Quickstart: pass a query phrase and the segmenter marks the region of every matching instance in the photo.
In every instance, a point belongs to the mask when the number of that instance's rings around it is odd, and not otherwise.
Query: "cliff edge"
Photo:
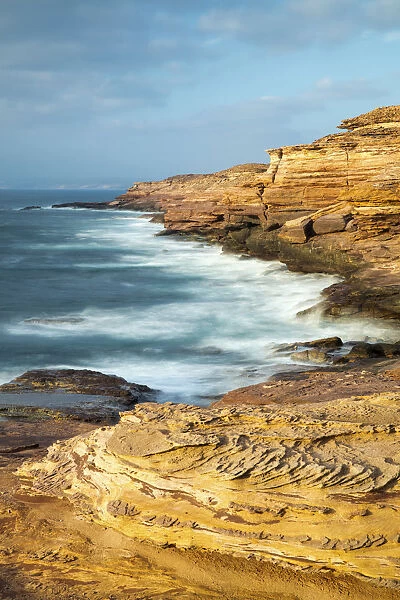
[[[338,127],[347,131],[326,136],[310,144],[288,146],[268,150],[271,160],[270,164],[249,164],[206,175],[182,175],[155,182],[135,183],[126,193],[110,203],[109,208],[122,209],[163,210],[166,233],[199,233],[223,244],[226,250],[244,252],[269,259],[278,258],[292,269],[307,272],[326,272],[342,274],[347,282],[328,291],[324,311],[333,316],[360,314],[398,319],[400,315],[400,106],[379,108],[354,118],[344,120]]]

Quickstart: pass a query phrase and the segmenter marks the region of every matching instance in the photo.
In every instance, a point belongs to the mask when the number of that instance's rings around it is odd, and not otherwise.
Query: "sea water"
[[[214,396],[235,388],[262,381],[272,374],[293,367],[290,358],[275,352],[279,344],[338,335],[345,340],[386,337],[380,326],[363,321],[347,323],[326,322],[317,317],[298,318],[297,313],[317,303],[322,290],[339,279],[326,275],[293,273],[277,261],[261,261],[223,253],[219,246],[170,236],[155,237],[163,226],[151,223],[139,213],[48,208],[54,203],[111,200],[118,193],[110,191],[16,191],[0,190],[0,384],[31,368],[88,368],[122,376],[128,380],[161,390],[161,399],[206,404]],[[22,211],[20,207],[39,204],[45,209]]]

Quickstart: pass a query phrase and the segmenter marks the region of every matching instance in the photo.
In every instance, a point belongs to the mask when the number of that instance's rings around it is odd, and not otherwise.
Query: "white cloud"
[[[400,41],[400,30],[394,30],[387,32],[384,36],[384,41],[390,43],[396,42]]]

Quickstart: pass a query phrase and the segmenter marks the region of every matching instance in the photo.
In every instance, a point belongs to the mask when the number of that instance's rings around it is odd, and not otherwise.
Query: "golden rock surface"
[[[179,548],[215,550],[235,556],[253,556],[260,560],[275,561],[300,569],[326,569],[332,573],[360,576],[390,587],[400,586],[400,394],[392,392],[301,405],[289,404],[280,406],[203,408],[183,405],[146,403],[137,406],[134,411],[123,413],[119,424],[54,444],[43,461],[22,464],[19,475],[31,478],[38,493],[68,498],[83,515],[138,540],[149,540],[160,545],[175,545]]]
[[[288,146],[269,150],[271,164],[245,164],[209,175],[180,175],[156,182],[135,183],[126,193],[109,204],[109,208],[163,210],[166,233],[204,233],[214,240],[223,243],[225,249],[282,261],[292,270],[307,272],[325,272],[343,275],[350,286],[332,289],[323,309],[326,315],[347,317],[359,313],[366,316],[400,319],[400,106],[379,108],[343,122],[339,127],[348,131],[326,136],[310,144]]]
[[[166,227],[173,230],[186,231],[211,228],[218,230],[240,224],[240,215],[257,216],[261,224],[282,225],[286,222],[328,207],[342,200],[350,201],[353,214],[391,214],[400,212],[400,106],[379,108],[350,120],[345,120],[338,127],[349,131],[326,136],[312,143],[271,149],[267,150],[271,159],[270,164],[245,164],[212,174],[202,175],[180,175],[156,182],[135,183],[126,193],[111,204],[117,207],[136,203],[138,207],[164,209]]]
[[[240,225],[244,215],[253,215],[265,221],[264,212],[265,208],[262,203],[262,196],[264,189],[264,181],[268,168],[268,164],[249,163],[233,167],[216,173],[200,175],[191,174],[174,176],[161,181],[135,183],[126,193],[109,204],[111,208],[115,207],[120,208],[157,209],[165,211],[165,228],[175,231],[211,230],[224,230],[227,225]]]

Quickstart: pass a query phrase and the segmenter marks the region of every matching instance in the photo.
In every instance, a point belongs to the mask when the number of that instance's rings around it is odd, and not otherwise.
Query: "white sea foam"
[[[120,375],[130,380],[163,390],[167,398],[196,400],[265,379],[276,371],[294,367],[289,358],[275,353],[274,349],[278,344],[338,335],[345,341],[357,339],[396,339],[400,335],[374,321],[328,322],[313,314],[300,318],[295,315],[316,303],[323,288],[339,280],[333,276],[293,273],[277,262],[268,262],[222,253],[218,246],[170,237],[153,237],[161,228],[129,213],[103,214],[87,212],[89,218],[69,219],[68,240],[60,239],[46,247],[46,241],[31,242],[35,252],[59,251],[61,258],[64,252],[80,252],[65,266],[75,274],[65,289],[62,268],[56,284],[70,294],[57,312],[60,295],[37,313],[18,314],[3,324],[3,329],[12,341],[18,340],[34,349],[21,358],[18,369],[7,366],[0,373],[1,382],[33,366],[91,368]],[[75,300],[75,289],[81,289],[84,282],[90,291],[85,307],[68,311],[68,304]],[[42,294],[50,294],[51,288],[46,288]]]

